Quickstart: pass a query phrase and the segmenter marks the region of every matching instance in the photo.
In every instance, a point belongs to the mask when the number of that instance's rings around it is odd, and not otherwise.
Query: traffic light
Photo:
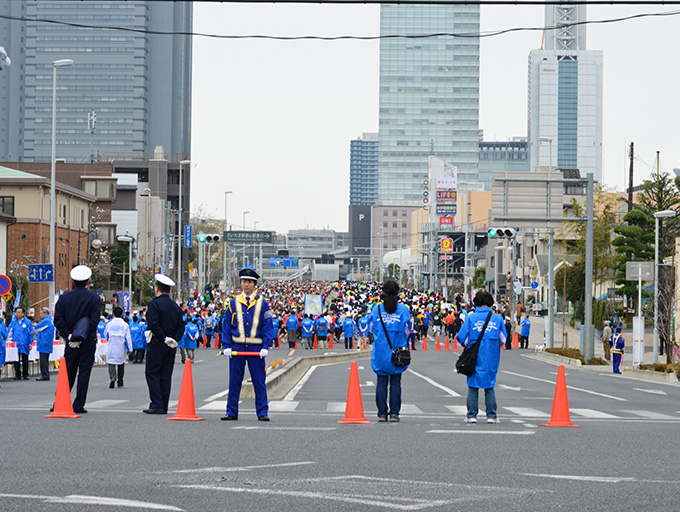
[[[510,239],[515,238],[516,234],[516,228],[507,228],[503,227],[501,228],[491,228],[487,230],[488,237],[491,239]]]
[[[201,243],[217,243],[221,241],[221,235],[219,234],[199,234],[198,237],[198,242]]]

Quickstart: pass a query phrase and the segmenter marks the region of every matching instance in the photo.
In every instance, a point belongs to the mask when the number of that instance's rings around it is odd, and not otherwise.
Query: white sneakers
[[[466,417],[464,421],[464,423],[476,424],[477,423],[477,419],[475,418],[468,418]]]
[[[467,417],[464,419],[464,423],[472,424],[476,424],[478,419],[474,418],[467,418]],[[500,420],[497,418],[488,418],[486,422],[489,424],[495,424],[500,423]]]

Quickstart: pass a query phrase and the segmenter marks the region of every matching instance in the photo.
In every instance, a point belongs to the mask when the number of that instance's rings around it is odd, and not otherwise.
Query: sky
[[[225,191],[233,191],[227,197],[227,221],[241,230],[245,218],[246,228],[279,231],[302,228],[348,230],[349,142],[367,132],[378,132],[379,41],[317,41],[223,40],[195,37],[193,43],[192,126],[192,212],[200,207],[204,214],[223,220],[225,213]],[[603,163],[605,184],[622,191],[628,172],[628,145],[635,142],[635,184],[647,179],[656,165],[656,152],[660,150],[660,169],[666,172],[680,166],[680,102],[677,95],[680,76],[676,50],[680,47],[680,15],[587,26],[587,49],[604,51],[604,86]],[[379,35],[379,7],[374,5],[219,4],[198,2],[194,4],[194,31],[220,34],[313,35]],[[480,126],[487,140],[506,140],[515,136],[527,136],[527,61],[529,52],[541,46],[541,32],[520,32],[480,39]],[[544,6],[482,6],[481,32],[518,27],[540,27],[544,22]],[[589,6],[587,20],[609,19],[645,12],[664,12],[672,9],[664,6]]]

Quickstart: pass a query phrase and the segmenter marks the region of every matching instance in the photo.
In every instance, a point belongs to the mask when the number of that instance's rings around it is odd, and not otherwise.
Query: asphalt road
[[[503,351],[497,389],[500,424],[487,425],[481,412],[479,425],[464,425],[466,379],[452,372],[457,353],[434,351],[432,343],[428,352],[417,351],[403,379],[403,405],[400,423],[376,423],[375,376],[367,359],[358,362],[364,410],[370,425],[338,425],[344,414],[350,362],[314,367],[284,399],[270,403],[271,423],[257,422],[252,399],[242,401],[238,422],[222,422],[228,379],[226,358],[216,356],[216,350],[198,350],[193,369],[197,414],[206,421],[176,422],[140,413],[149,403],[142,365],[126,365],[125,388],[109,389],[106,367],[94,368],[86,414],[80,419],[44,419],[54,395],[56,377],[49,382],[2,381],[0,391],[0,426],[3,436],[0,476],[0,511],[65,511],[120,510],[249,511],[424,510],[443,511],[491,508],[506,511],[551,510],[676,510],[680,494],[677,458],[680,446],[680,387],[614,376],[606,366],[601,371],[568,369],[566,377],[572,421],[580,428],[543,428],[551,412],[558,366],[535,360],[532,351]],[[179,359],[175,369],[172,400],[178,400],[182,371]],[[269,360],[289,357],[288,350],[273,351]],[[296,355],[311,354],[299,349]]]

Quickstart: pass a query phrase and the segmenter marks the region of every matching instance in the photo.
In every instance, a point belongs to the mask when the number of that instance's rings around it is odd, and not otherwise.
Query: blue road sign
[[[282,265],[282,259],[278,257],[270,257],[270,267],[281,267]]]
[[[539,285],[538,286],[538,282],[534,281],[531,284],[531,288],[533,289],[537,289]]]
[[[185,226],[184,239],[184,247],[187,248],[191,248],[192,246],[192,227],[191,225],[187,225]]]
[[[0,275],[0,296],[5,295],[11,291],[12,285],[11,281],[9,277],[5,275]]]
[[[299,258],[297,257],[291,257],[289,258],[283,258],[283,266],[286,267],[292,267],[294,268],[299,267]]]
[[[53,268],[51,264],[33,264],[28,266],[28,282],[50,282],[54,281],[54,275]]]

